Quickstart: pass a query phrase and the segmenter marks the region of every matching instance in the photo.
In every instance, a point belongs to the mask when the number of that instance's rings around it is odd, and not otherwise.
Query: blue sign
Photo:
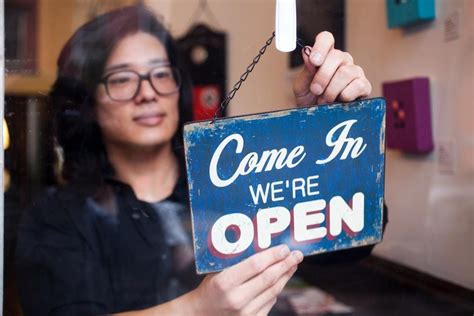
[[[308,255],[377,243],[381,240],[384,190],[385,126],[385,102],[382,97],[345,104],[334,104],[222,119],[185,124],[184,132],[187,171],[192,218],[195,255],[197,272],[204,273],[219,271],[236,263],[261,250],[283,243]]]

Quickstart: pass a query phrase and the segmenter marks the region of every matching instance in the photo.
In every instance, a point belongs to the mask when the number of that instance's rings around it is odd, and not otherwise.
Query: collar
[[[188,189],[186,177],[181,171],[179,177],[171,194],[171,195],[164,199],[162,201],[168,200],[185,204],[185,205],[189,205],[188,193]],[[117,193],[124,194],[130,196],[139,201],[132,187],[127,183],[120,181],[112,176],[108,175],[105,178],[105,182],[111,186],[115,191]],[[141,201],[140,202],[146,203],[148,202]]]

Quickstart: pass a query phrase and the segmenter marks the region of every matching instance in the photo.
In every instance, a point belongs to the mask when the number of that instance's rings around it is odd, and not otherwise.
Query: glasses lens
[[[124,101],[129,100],[133,98],[137,90],[140,80],[139,75],[133,72],[125,71],[123,72],[118,72],[113,74],[108,77],[106,82],[107,88],[108,93],[111,98],[118,101]]]
[[[154,87],[159,94],[163,95],[167,95],[172,94],[178,91],[181,83],[180,75],[177,69],[173,67],[159,67],[152,70],[150,75],[151,81]]]

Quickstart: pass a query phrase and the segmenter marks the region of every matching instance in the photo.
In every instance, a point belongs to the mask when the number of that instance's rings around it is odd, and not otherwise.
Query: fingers
[[[369,81],[364,77],[360,78],[358,78],[354,80],[340,93],[339,98],[341,101],[346,102],[352,101],[358,98],[363,97],[367,97],[370,95],[371,91],[371,85]]]
[[[303,260],[303,254],[299,251],[294,251],[283,260],[271,266],[258,275],[246,282],[242,286],[239,290],[241,296],[248,301],[270,288],[280,280],[286,273],[294,268]]]
[[[293,88],[297,105],[305,105],[329,103],[337,100],[347,102],[352,101],[360,97],[365,97],[371,94],[371,86],[364,73],[361,67],[354,65],[352,55],[334,48],[334,38],[330,32],[321,32],[316,36],[316,40],[309,57],[303,53],[303,59],[305,63],[305,67],[294,81]]]
[[[274,298],[274,299],[269,302],[256,313],[250,314],[252,315],[263,316],[267,316],[273,307],[276,303],[277,301],[277,297]]]
[[[303,258],[302,252],[296,251],[289,256],[285,267],[280,263],[276,264],[257,277],[246,283],[249,288],[254,287],[258,287],[263,288],[260,294],[255,295],[255,298],[250,300],[244,311],[250,314],[256,314],[257,312],[267,308],[269,304],[275,300],[280,292],[281,292],[288,281],[293,275],[297,268],[297,264],[301,262]],[[260,287],[259,284],[263,284]]]
[[[364,78],[364,74],[362,69],[358,66],[354,65],[344,65],[339,67],[331,79],[329,83],[326,87],[323,95],[320,96],[318,100],[318,104],[334,102],[336,99],[352,81],[360,78]]]
[[[311,92],[319,97],[325,91],[331,81],[341,78],[345,78],[346,72],[336,78],[336,73],[342,69],[342,66],[352,64],[352,57],[347,53],[337,50],[333,49],[328,55],[323,65],[319,68],[314,77],[310,87]],[[348,83],[346,81],[346,86]]]
[[[333,35],[329,32],[325,31],[320,33],[316,36],[315,43],[311,51],[310,60],[313,65],[317,67],[321,66],[325,61],[328,54],[334,47],[335,41]]]
[[[302,70],[298,74],[293,82],[293,89],[297,105],[307,105],[316,103],[317,97],[313,94],[311,92],[309,88],[316,72],[316,68],[310,61],[308,56],[304,53],[304,49],[309,48],[307,45],[302,51],[302,57],[305,65]]]
[[[273,247],[251,256],[243,261],[216,275],[217,282],[221,282],[227,284],[229,289],[240,285],[263,271],[273,264],[286,258],[290,252],[290,251],[287,245],[278,245],[280,246]]]
[[[315,43],[311,50],[309,58],[303,51],[309,47],[302,48],[302,57],[305,65],[294,81],[293,88],[297,105],[305,105],[314,104],[317,99],[317,95],[310,90],[311,82],[313,81],[317,68],[323,64],[328,54],[334,48],[334,38],[332,34],[326,31],[320,33],[316,36]]]
[[[294,251],[291,255],[288,246],[284,245],[280,245],[269,249],[254,255],[234,266],[204,280],[205,288],[209,289],[204,292],[209,296],[219,298],[216,302],[220,310],[233,311],[241,311],[249,306],[251,302],[263,292],[274,286],[277,283],[281,284],[281,279],[288,281],[284,276],[302,260],[304,255],[299,251]],[[262,306],[269,302],[263,298],[255,305]],[[276,293],[277,289],[274,289],[272,293]]]

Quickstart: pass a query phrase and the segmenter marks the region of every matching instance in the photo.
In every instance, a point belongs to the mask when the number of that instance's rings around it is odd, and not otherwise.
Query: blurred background
[[[362,66],[373,87],[372,97],[386,96],[390,110],[398,122],[393,127],[387,126],[387,136],[393,130],[394,139],[388,146],[386,155],[385,200],[389,210],[389,220],[382,243],[376,246],[371,257],[337,269],[333,267],[302,270],[301,277],[311,284],[319,287],[324,294],[349,306],[342,314],[367,315],[393,314],[470,315],[474,312],[474,104],[472,98],[474,87],[474,0],[297,0],[299,36],[308,46],[313,44],[315,34],[326,29],[336,36],[336,47],[349,51],[358,65]],[[56,75],[56,59],[64,43],[78,27],[94,16],[118,7],[143,2],[160,16],[176,38],[181,39],[180,47],[184,54],[188,54],[195,84],[195,117],[205,118],[232,87],[274,30],[274,16],[275,4],[273,0],[144,0],[4,0],[5,38],[4,170],[4,315],[22,315],[16,296],[13,260],[17,226],[23,209],[31,205],[36,196],[54,184],[57,162],[54,157],[54,142],[52,137],[51,114],[45,99]],[[293,107],[292,80],[300,68],[300,52],[285,54],[277,51],[272,44],[236,95],[225,114],[231,116],[289,108]],[[414,95],[427,93],[429,102],[422,105],[410,105],[389,88],[404,81],[408,86],[413,78],[423,78],[429,81],[428,91],[412,86]],[[395,11],[403,2],[432,2],[434,15],[405,20],[409,13]],[[431,147],[400,146],[407,137],[417,138],[417,126],[421,124],[431,130]],[[197,32],[217,41],[200,44]],[[400,126],[407,129],[411,123],[414,129],[408,134],[400,134]],[[416,106],[423,106],[425,110],[421,115]],[[203,69],[211,70],[203,76]],[[317,314],[329,313],[321,309]]]

